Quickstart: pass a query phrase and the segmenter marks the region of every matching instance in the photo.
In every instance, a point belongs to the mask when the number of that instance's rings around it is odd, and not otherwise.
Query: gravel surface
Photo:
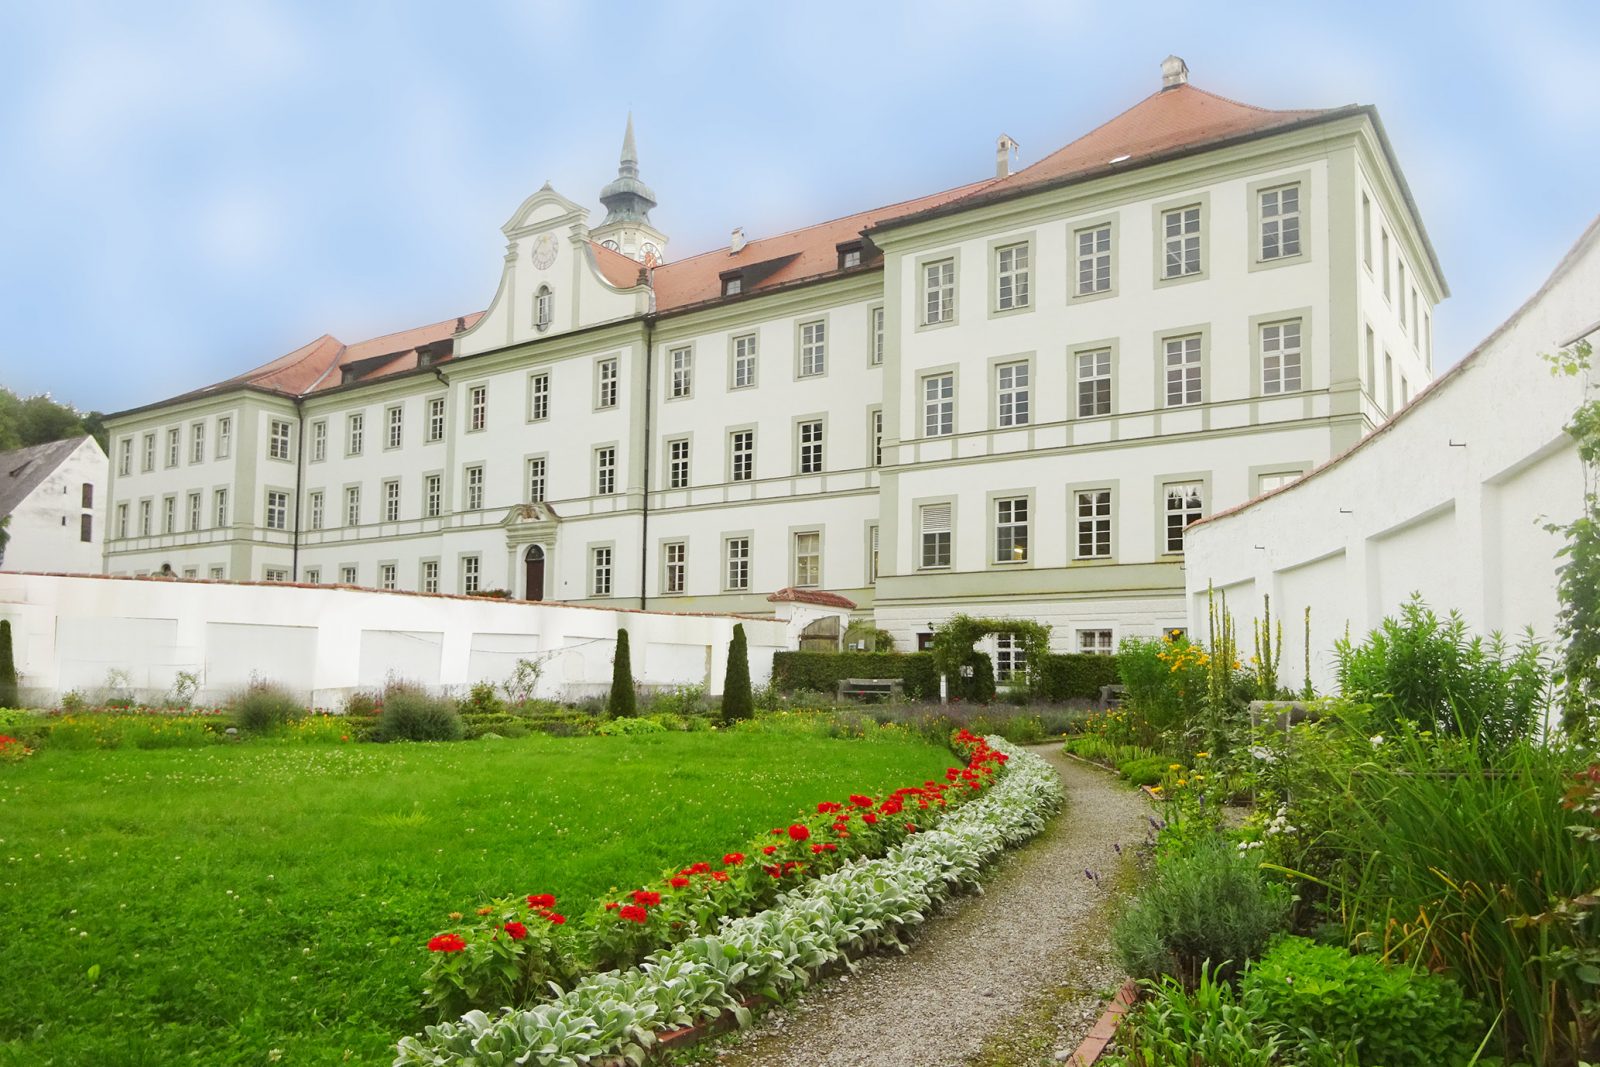
[[[1122,980],[1111,954],[1105,923],[1115,885],[1131,882],[1135,845],[1145,840],[1147,801],[1108,774],[1062,756],[1059,743],[1032,749],[1058,769],[1066,789],[1066,806],[1041,835],[1000,862],[981,895],[961,898],[923,928],[910,954],[866,958],[855,972],[824,981],[790,1008],[769,1011],[747,1032],[716,1051],[716,1063],[740,1067],[852,1065],[923,1067],[964,1064],[1013,1065],[1063,1062],[1099,1014],[1103,996]],[[1085,877],[1085,867],[1102,875],[1099,883]]]

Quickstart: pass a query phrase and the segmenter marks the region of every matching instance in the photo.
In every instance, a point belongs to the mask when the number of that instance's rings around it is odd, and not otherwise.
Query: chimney
[[[1020,146],[1008,135],[1003,133],[997,138],[996,157],[996,178],[1006,178],[1011,172],[1011,167],[1016,153]]]
[[[1169,55],[1162,63],[1161,67],[1162,73],[1163,90],[1174,88],[1188,83],[1189,70],[1183,59],[1174,55]]]
[[[744,229],[741,227],[735,229],[731,232],[730,245],[730,255],[736,255],[745,247],[747,242]]]

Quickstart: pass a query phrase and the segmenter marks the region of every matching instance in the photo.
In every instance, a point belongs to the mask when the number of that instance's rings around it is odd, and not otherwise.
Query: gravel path
[[[1067,797],[1065,808],[1034,841],[1002,860],[985,884],[985,894],[963,898],[924,927],[909,955],[875,957],[862,961],[857,972],[827,980],[790,1009],[769,1011],[752,1029],[716,1051],[716,1062],[734,1067],[841,1067],[845,1065],[924,1067],[967,1064],[1016,1065],[1058,1062],[1056,1053],[1073,1049],[1099,1013],[1102,996],[1120,980],[1104,928],[1110,898],[1133,878],[1133,845],[1145,839],[1146,801],[1108,774],[1064,757],[1058,744],[1032,749],[1059,770]],[[1103,876],[1098,884],[1084,877],[1088,867]],[[1111,846],[1124,845],[1121,857]]]

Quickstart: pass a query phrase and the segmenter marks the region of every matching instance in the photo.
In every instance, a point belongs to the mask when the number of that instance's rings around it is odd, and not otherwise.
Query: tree
[[[608,713],[617,718],[633,718],[636,714],[636,697],[631,667],[629,636],[627,629],[619,628],[616,643],[613,665],[613,677],[608,702]]]
[[[725,723],[752,718],[754,707],[750,676],[746,634],[743,626],[741,622],[734,626],[728,656],[721,707],[721,716]]]
[[[1562,726],[1575,736],[1592,737],[1600,711],[1600,401],[1587,400],[1579,406],[1564,429],[1574,440],[1585,478],[1579,517],[1569,524],[1546,524],[1548,531],[1566,536],[1567,542],[1556,554],[1565,561],[1558,567],[1557,589],[1560,606],[1556,631],[1564,641],[1559,670],[1562,687]],[[1552,374],[1583,377],[1585,397],[1589,395],[1592,349],[1587,340],[1545,358],[1551,364]]]
[[[0,708],[13,708],[18,706],[18,679],[14,661],[12,629],[10,620],[0,620]]]
[[[22,398],[4,388],[0,388],[0,452],[87,434],[94,436],[103,450],[109,451],[107,434],[103,424],[103,417],[99,412],[80,413],[69,405],[60,404],[45,395]]]

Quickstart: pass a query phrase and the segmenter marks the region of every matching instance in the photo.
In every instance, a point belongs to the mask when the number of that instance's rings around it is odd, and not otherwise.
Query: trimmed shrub
[[[449,741],[462,739],[465,732],[463,721],[452,700],[431,695],[417,685],[393,684],[386,689],[375,737],[379,741]]]
[[[1035,683],[1039,696],[1046,701],[1057,702],[1078,699],[1098,700],[1102,686],[1120,684],[1117,656],[1088,654],[1053,654],[1044,658]]]
[[[951,680],[951,691],[962,699],[971,702],[986,704],[993,702],[996,692],[996,687],[992,659],[988,654],[974,649],[966,659],[964,665],[972,668],[972,677],[961,677]]]
[[[754,704],[750,678],[747,641],[743,624],[735,624],[730,644],[721,705],[721,717],[725,723],[750,718],[754,715]]]
[[[663,733],[667,732],[667,728],[660,723],[648,718],[631,718],[623,717],[600,722],[593,731],[600,736],[622,736]]]
[[[608,713],[615,718],[636,716],[636,696],[631,668],[631,660],[628,630],[618,628],[613,665],[613,676],[607,704]]]
[[[1158,755],[1128,759],[1120,763],[1117,768],[1121,775],[1136,786],[1154,786],[1160,784],[1168,770],[1171,762],[1169,757]]]
[[[499,696],[497,688],[493,683],[481,681],[472,685],[468,696],[460,702],[460,711],[464,714],[498,715],[507,713],[506,705]]]
[[[233,703],[233,710],[240,729],[248,732],[261,734],[274,732],[306,714],[305,706],[284,688],[273,683],[256,681],[251,683]]]
[[[908,698],[926,700],[938,698],[938,676],[930,653],[780,652],[774,655],[773,686],[782,691],[809,690],[830,694],[836,693],[838,681],[849,678],[902,679],[904,693]]]
[[[0,708],[15,708],[19,702],[19,689],[14,657],[12,627],[9,620],[0,620]]]

